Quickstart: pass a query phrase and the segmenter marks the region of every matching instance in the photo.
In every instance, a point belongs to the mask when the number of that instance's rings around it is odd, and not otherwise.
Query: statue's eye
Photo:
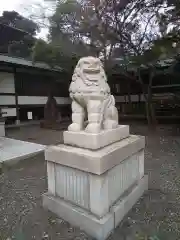
[[[90,62],[86,62],[85,60],[84,64],[88,65],[89,63]]]

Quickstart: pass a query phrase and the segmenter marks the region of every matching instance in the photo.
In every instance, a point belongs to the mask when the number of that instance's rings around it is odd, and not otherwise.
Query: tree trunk
[[[140,84],[141,84],[144,97],[146,106],[146,113],[148,125],[152,128],[155,128],[157,124],[155,112],[152,100],[152,83],[154,75],[154,69],[153,66],[150,70],[150,73],[148,87],[147,89],[146,87],[142,80],[140,75],[140,71],[138,71],[138,77]],[[147,92],[147,96],[146,94]]]
[[[132,106],[131,95],[130,86],[129,82],[127,88],[128,92],[127,90],[128,94],[128,113],[131,114],[132,114],[132,108],[133,110]]]
[[[153,128],[155,128],[157,124],[156,115],[155,116],[155,111],[152,100],[152,83],[154,75],[154,69],[151,69],[149,82],[148,89],[148,95],[147,99],[148,101],[148,105],[149,113],[151,121],[150,126]]]
[[[149,127],[151,124],[151,118],[149,109],[149,105],[147,100],[145,100],[146,110],[146,114],[148,125]]]
[[[143,93],[145,100],[146,110],[146,114],[147,120],[149,127],[154,128],[156,127],[157,123],[155,112],[154,107],[152,101],[152,96],[148,96],[148,98],[145,93]]]

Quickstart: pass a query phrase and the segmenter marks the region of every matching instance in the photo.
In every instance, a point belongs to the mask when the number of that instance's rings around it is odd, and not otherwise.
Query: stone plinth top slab
[[[96,150],[111,144],[120,140],[128,137],[129,135],[129,126],[125,125],[119,125],[118,128],[107,130],[103,130],[99,133],[95,134],[84,132],[86,131],[77,132],[65,131],[64,134],[64,144],[65,144],[82,148],[91,149]]]
[[[45,145],[42,145],[34,143],[22,141],[19,140],[2,137],[0,137],[0,163],[5,163],[8,165],[12,165],[17,163],[18,161],[26,159],[39,153],[44,151],[46,147]]]
[[[117,165],[125,159],[131,156],[139,151],[145,147],[145,137],[140,136],[130,135],[129,137],[118,142],[112,144],[101,149],[95,151],[66,145],[62,144],[57,146],[52,146],[48,147],[45,151],[45,159],[48,161],[78,169],[95,174],[100,175]]]

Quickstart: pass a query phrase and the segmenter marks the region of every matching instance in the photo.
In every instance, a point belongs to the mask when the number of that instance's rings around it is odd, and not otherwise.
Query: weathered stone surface
[[[121,163],[122,161],[135,154],[140,150],[144,149],[145,143],[145,138],[141,136],[130,135],[129,137],[118,142],[112,144],[101,149],[95,151],[81,148],[74,147],[61,144],[56,146],[49,146],[45,151],[45,159],[48,161],[54,162],[62,165],[67,166],[95,174],[100,175],[117,165]]]
[[[119,223],[140,197],[147,188],[147,178],[144,174],[144,156],[145,138],[140,136],[129,135],[129,126],[118,125],[118,113],[115,107],[115,101],[110,92],[105,73],[100,60],[93,57],[87,57],[79,60],[74,72],[70,88],[70,96],[72,100],[72,123],[64,134],[64,144],[48,147],[45,152],[45,158],[47,162],[48,184],[48,193],[43,196],[43,205],[50,210],[62,218],[74,225],[79,227],[98,240],[105,240]]]
[[[128,213],[143,194],[147,189],[148,191],[148,177],[146,174],[144,177],[140,179],[135,186],[128,191],[127,192],[112,208],[114,213],[114,228],[116,228],[120,223],[123,219],[126,214]]]
[[[61,198],[86,209],[96,215],[101,217],[108,213],[109,209],[119,198],[124,192],[134,184],[141,178],[140,167],[140,155],[143,153],[140,151],[129,157],[119,164],[103,174],[99,175],[93,174],[73,168],[61,165],[60,164],[48,161],[47,163],[48,181],[48,192],[52,194]]]
[[[44,194],[43,197],[43,206],[47,209],[53,212],[59,216],[61,218],[67,221],[71,224],[75,226],[80,227],[80,229],[85,231],[91,236],[98,240],[105,240],[114,228],[114,214],[112,213],[107,214],[104,218],[100,219],[97,218],[88,212],[80,208],[75,205],[73,205],[68,202],[66,202],[59,198],[48,194]]]
[[[128,189],[138,181],[140,180],[139,167],[139,152],[126,159],[121,163],[113,168],[109,170],[105,173],[101,175],[89,174],[90,196],[90,210],[91,212],[99,217],[102,217],[109,212],[109,210],[114,203],[122,196],[127,189]]]
[[[89,209],[89,193],[90,195],[89,186],[89,173],[72,168],[64,166],[59,164],[55,164],[55,177],[53,180],[55,183],[55,195],[60,197],[77,205],[86,209]]]
[[[123,218],[137,201],[141,197],[145,190],[147,190],[148,184],[148,179],[145,175],[141,180],[139,180],[136,185],[130,189],[127,193],[123,195],[117,203],[111,207],[111,211],[101,218],[98,218],[87,211],[77,206],[52,195],[47,193],[43,195],[43,206],[56,214],[61,218],[67,221],[71,224],[80,228],[85,231],[91,236],[98,240],[105,240],[115,228],[119,224]]]
[[[106,75],[101,62],[100,59],[93,57],[85,57],[80,59],[74,71],[71,84],[69,89],[72,102],[72,123],[67,130],[74,132],[78,132],[84,130],[89,133],[99,133],[103,129],[113,129],[118,127],[118,112],[115,106],[115,101],[114,97],[110,93],[110,89],[108,85]],[[88,120],[86,126],[85,120]]]
[[[75,146],[88,149],[92,149],[95,150],[106,146],[125,138],[129,137],[129,126],[123,125],[119,125],[117,129],[104,130],[97,134],[91,134],[84,131],[79,132],[75,132],[65,131],[64,134],[64,144]]]

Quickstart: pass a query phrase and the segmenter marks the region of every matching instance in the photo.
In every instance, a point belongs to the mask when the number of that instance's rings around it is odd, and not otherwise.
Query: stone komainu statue
[[[80,59],[75,69],[72,77],[72,81],[69,88],[70,96],[72,100],[72,123],[67,130],[72,131],[80,131],[84,130],[89,133],[99,133],[103,129],[112,129],[118,127],[118,112],[115,106],[115,100],[113,95],[111,95],[109,86],[107,82],[107,78],[101,61],[97,58],[93,57],[85,57]]]

